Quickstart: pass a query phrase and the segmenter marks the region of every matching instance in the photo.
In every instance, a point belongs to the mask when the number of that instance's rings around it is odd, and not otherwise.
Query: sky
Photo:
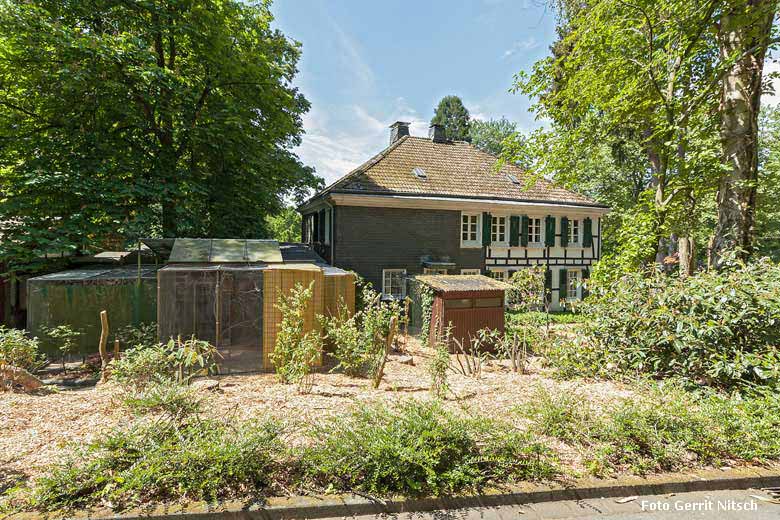
[[[523,94],[510,94],[514,75],[548,54],[555,35],[555,13],[541,0],[419,0],[415,2],[404,0],[276,0],[272,8],[276,26],[287,36],[302,43],[302,56],[295,82],[313,106],[304,120],[303,145],[296,151],[304,163],[313,167],[329,184],[386,147],[389,139],[389,125],[398,120],[412,122],[411,135],[425,136],[436,105],[444,95],[460,95],[473,118],[486,119],[505,117],[516,122],[525,131],[540,125],[528,111],[530,102]]]
[[[295,83],[312,105],[304,120],[303,143],[296,151],[304,163],[312,167],[330,184],[386,147],[389,139],[389,125],[398,120],[412,122],[411,135],[425,136],[436,105],[444,95],[460,95],[473,118],[486,120],[504,117],[516,122],[521,130],[528,131],[541,125],[529,111],[531,101],[521,93],[510,93],[514,75],[549,54],[549,47],[555,39],[555,13],[545,0],[275,0],[272,10],[276,18],[274,25],[288,37],[302,43],[302,55]],[[770,59],[766,69],[779,72],[778,62]],[[777,94],[761,99],[766,103],[777,103],[780,99]]]

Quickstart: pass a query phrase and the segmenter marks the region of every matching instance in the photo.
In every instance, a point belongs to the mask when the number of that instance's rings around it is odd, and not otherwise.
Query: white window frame
[[[528,216],[529,223],[528,228],[528,247],[542,247],[544,243],[544,220],[542,217]],[[537,229],[537,234],[538,238],[536,241],[534,238],[534,230],[535,226]],[[538,226],[534,225],[538,222]]]
[[[460,272],[461,275],[479,275],[481,274],[481,270],[477,268],[478,269],[461,269]]]
[[[428,275],[447,275],[448,273],[448,269],[444,268],[432,268],[424,267],[423,270],[423,274]]]
[[[509,275],[508,270],[504,268],[490,268],[489,271],[494,279],[500,280],[505,282],[508,281]],[[498,277],[494,276],[498,273],[502,273],[500,277]]]
[[[406,277],[406,269],[382,269],[382,291],[383,295],[396,299],[403,299],[406,295],[406,290],[404,278]],[[400,295],[393,295],[391,291],[392,288],[387,286],[389,281],[392,286],[392,279],[388,280],[387,276],[394,274],[400,274],[402,278]]]
[[[573,246],[575,247],[581,245],[582,235],[582,231],[580,223],[580,219],[570,219],[568,229],[568,246],[572,247]],[[575,226],[577,231],[576,234],[574,232]]]
[[[495,245],[504,246],[508,245],[508,217],[505,215],[491,215],[491,245]]]
[[[474,213],[462,212],[461,215],[459,232],[461,248],[473,248],[482,246],[482,228],[481,224],[482,216],[480,213]],[[468,239],[464,241],[464,225],[468,226],[467,231]],[[472,239],[474,231],[470,228],[474,225],[476,225],[476,238]],[[469,218],[468,223],[464,222],[464,218]]]
[[[566,295],[566,301],[575,301],[579,300],[579,290],[581,279],[581,270],[577,269],[567,269],[566,276],[567,276],[566,285],[567,290]],[[572,288],[572,281],[574,286]]]

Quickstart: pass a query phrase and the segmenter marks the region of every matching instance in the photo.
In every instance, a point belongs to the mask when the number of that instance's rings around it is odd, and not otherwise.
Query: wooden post
[[[120,343],[119,339],[115,339],[114,347],[113,358],[114,361],[118,361],[120,358]]]
[[[107,348],[107,344],[109,332],[109,323],[106,309],[100,312],[101,328],[101,333],[99,347],[99,351],[101,359],[101,382],[105,382],[108,378],[107,369],[108,361]]]

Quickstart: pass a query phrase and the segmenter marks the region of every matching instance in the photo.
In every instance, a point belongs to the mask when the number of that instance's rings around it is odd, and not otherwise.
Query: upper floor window
[[[480,214],[471,214],[463,213],[461,219],[461,246],[466,247],[481,246],[480,227],[479,223],[480,219]]]
[[[406,269],[385,269],[382,271],[383,275],[383,287],[382,291],[384,295],[397,299],[402,299],[406,296],[405,289],[405,285]]]
[[[448,270],[445,268],[423,268],[423,274],[430,275],[444,275],[448,274]]]
[[[580,242],[580,220],[574,219],[569,221],[568,228],[568,241],[569,245],[578,245]]]
[[[496,243],[501,244],[506,243],[506,216],[492,216],[491,235],[491,243]]]
[[[542,243],[542,218],[529,217],[528,236],[528,240],[529,244],[537,245]]]

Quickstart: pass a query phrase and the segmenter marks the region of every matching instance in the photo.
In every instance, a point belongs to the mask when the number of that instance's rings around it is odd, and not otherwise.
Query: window
[[[567,292],[567,299],[573,300],[577,300],[577,291],[579,284],[579,280],[580,272],[576,270],[567,270],[567,278],[566,282]]]
[[[472,299],[454,299],[450,300],[444,300],[444,305],[445,309],[456,309],[471,308],[473,304]]]
[[[528,239],[529,245],[540,245],[542,242],[542,220],[543,219],[539,218],[529,217]]]
[[[383,272],[383,295],[398,299],[403,299],[405,296],[405,285],[406,269],[385,269]]]
[[[501,244],[506,243],[506,216],[492,216],[491,237],[491,242]]]
[[[445,268],[423,268],[423,274],[430,275],[444,275],[448,274],[448,270]]]
[[[480,219],[480,214],[462,214],[461,227],[461,247],[477,247],[481,246],[480,227],[479,223]]]
[[[497,268],[496,270],[490,269],[490,274],[494,279],[502,281],[506,281],[507,279],[507,271],[502,269],[503,270],[498,270]]]
[[[500,298],[479,298],[475,300],[475,307],[480,308],[488,308],[501,307],[503,304],[503,299],[499,297]]]
[[[580,242],[580,221],[575,219],[569,221],[568,232],[568,242],[570,246],[578,245]]]
[[[461,275],[480,275],[481,273],[480,269],[461,269],[460,272]]]

